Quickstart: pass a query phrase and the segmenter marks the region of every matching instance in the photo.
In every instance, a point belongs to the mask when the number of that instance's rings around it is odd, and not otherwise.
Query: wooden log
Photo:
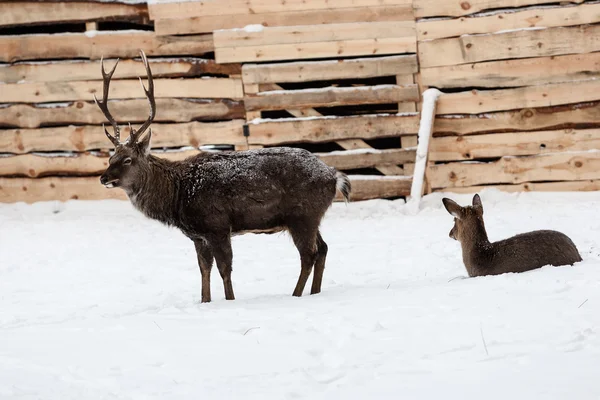
[[[479,12],[485,10],[492,10],[506,8],[520,7],[541,4],[548,4],[549,0],[469,0],[458,2],[450,2],[446,0],[414,0],[413,6],[417,18],[440,16],[461,16]],[[569,0],[570,3],[581,3],[585,0]]]
[[[415,161],[415,150],[395,149],[378,150],[376,149],[358,149],[360,150],[337,151],[329,153],[317,153],[316,155],[327,164],[340,170],[356,169],[361,168],[375,168],[376,166],[391,165],[395,166],[397,165]]]
[[[71,60],[62,62],[34,63],[23,63],[0,65],[0,82],[6,83],[74,81],[89,81],[102,79],[100,61]],[[186,58],[174,59],[149,59],[150,64],[154,78],[196,77],[204,74],[223,75],[241,74],[241,64],[216,64],[214,60],[193,58]],[[121,60],[114,78],[115,80],[125,78],[135,78],[146,75],[141,62],[134,60]],[[107,65],[113,65],[114,60],[106,60]]]
[[[282,110],[290,108],[296,109],[320,107],[331,107],[343,105],[364,104],[378,104],[395,103],[405,101],[418,101],[418,89],[415,84],[402,86],[394,85],[381,85],[358,87],[329,87],[320,89],[287,90],[262,92],[255,95],[247,95],[244,99],[245,108],[249,111],[268,110]]]
[[[600,77],[600,53],[570,55],[496,61],[494,61],[421,69],[420,73],[424,85],[442,88],[477,87],[511,87],[537,85],[582,80]]]
[[[494,189],[509,192],[527,192],[531,191],[546,192],[579,191],[596,191],[600,190],[600,180],[584,180],[582,181],[545,182],[527,182],[525,183],[512,185],[508,184],[502,185],[489,185],[464,187],[442,188],[434,190],[439,191],[458,193],[476,193],[488,189]]]
[[[4,130],[0,136],[0,152],[20,154],[35,151],[82,151],[98,149],[105,150],[114,148],[106,137],[102,128],[98,126],[69,126],[65,127],[46,128],[26,130],[24,129]],[[152,146],[156,148],[169,147],[191,146],[195,147],[206,144],[238,144],[246,142],[242,129],[244,123],[243,119],[230,121],[207,123],[195,122],[175,124],[153,124]],[[127,135],[127,129],[123,127],[122,131],[123,141]]]
[[[492,34],[461,36],[463,37],[420,42],[419,47],[419,61],[422,68],[461,64],[483,61],[571,54],[588,53],[600,50],[600,25],[584,25],[582,26],[549,28],[545,29],[521,30]]]
[[[387,21],[385,22],[365,22],[321,25],[317,30],[314,25],[269,27],[254,30],[242,29],[220,30],[214,32],[213,37],[214,45],[216,50],[227,47],[246,47],[323,42],[383,38],[409,37],[414,35],[415,29],[414,21]]]
[[[277,145],[288,143],[309,142],[326,142],[352,138],[369,139],[389,137],[398,137],[409,134],[415,134],[418,130],[418,113],[413,115],[405,115],[401,116],[389,115],[338,117],[330,118],[326,117],[320,118],[274,120],[249,125],[250,136],[248,138],[250,144]]]
[[[452,115],[445,117],[437,117],[434,126],[435,135],[450,133],[460,135],[483,133],[517,131],[524,131],[596,126],[600,125],[600,102],[582,103],[572,105],[541,108],[523,109],[513,111],[489,113],[473,115]]]
[[[143,4],[96,3],[86,2],[63,3],[59,2],[53,3],[41,2],[16,1],[0,3],[0,26],[10,26],[32,24],[59,23],[67,23],[104,20],[129,20],[140,19],[148,16],[147,6]]]
[[[185,17],[174,19],[160,19],[155,21],[155,32],[159,35],[176,35],[202,33],[225,29],[242,28],[248,25],[261,25],[270,27],[283,26],[313,25],[343,23],[364,22],[399,21],[405,21],[414,20],[411,5],[361,7],[334,9],[291,11],[229,15],[217,15],[194,17]]]
[[[107,58],[115,57],[126,58],[133,58],[139,55],[139,49],[144,50],[147,56],[198,55],[213,51],[212,35],[201,35],[177,37],[159,37],[154,32],[144,31],[100,31],[93,34],[88,32],[83,33],[44,34],[9,36],[0,36],[0,61],[13,63],[22,60],[31,60],[76,58],[99,59],[103,56]]]
[[[42,126],[51,126],[75,124],[80,125],[90,125],[106,123],[106,119],[98,107],[92,102],[77,101],[76,102],[54,104],[50,107],[37,105],[15,104],[5,107],[0,107],[0,126],[9,127],[36,128]],[[235,119],[244,118],[244,111],[243,104],[238,101],[222,99],[207,100],[161,99],[156,99],[157,111],[155,122],[187,122],[195,120],[205,121]],[[146,120],[149,107],[147,99],[133,99],[129,100],[109,101],[109,107],[113,116],[121,123],[140,123]]]
[[[410,192],[410,188],[412,181],[412,177],[398,176],[379,176],[355,175],[350,177],[352,188],[350,196],[350,201],[359,201],[380,198],[392,198],[408,196]],[[338,201],[342,199],[338,192],[335,197]]]
[[[101,99],[103,85],[101,81],[77,81],[73,82],[39,82],[15,84],[3,84],[0,93],[0,102],[7,103],[17,102],[26,103],[54,102],[84,100],[93,100],[94,93]],[[241,79],[229,78],[194,78],[190,79],[154,79],[155,93],[155,98],[226,98],[239,99],[243,98],[243,91]],[[145,98],[145,93],[141,88],[138,80],[117,80],[111,83],[109,99],[120,99]]]
[[[536,8],[519,11],[498,12],[491,15],[465,17],[449,20],[421,20],[417,25],[417,35],[419,41],[461,36],[467,34],[478,34],[526,28],[541,27],[547,28],[551,27],[570,26],[595,23],[600,22],[600,4],[584,4],[573,7],[568,6],[551,8]]]
[[[584,129],[580,130],[570,129],[563,130],[502,133],[479,135],[438,137],[432,139],[429,155],[430,160],[437,161],[471,160],[485,158],[493,158],[505,156],[519,156],[551,153],[593,150],[600,148],[600,129]]]
[[[569,82],[500,90],[475,90],[464,92],[445,94],[440,97],[437,114],[472,114],[493,111],[509,110],[513,109],[559,105],[590,101],[600,100],[600,80],[590,80]]]
[[[472,186],[484,184],[519,183],[541,181],[569,181],[595,179],[600,179],[600,152],[589,152],[576,152],[554,153],[533,156],[513,157],[504,157],[497,161],[485,163],[469,162],[455,162],[430,166],[428,176],[433,188],[458,187]]]
[[[221,1],[212,0],[200,2],[185,2],[152,3],[148,4],[150,19],[155,20],[174,18],[178,19],[205,16],[211,16],[245,14],[275,13],[296,11],[341,9],[354,7],[399,6],[412,6],[412,0],[336,0],[335,4],[328,0],[288,0],[284,1],[278,0],[228,0],[226,8]]]
[[[278,60],[329,58],[335,58],[356,56],[412,53],[416,53],[416,41],[414,37],[407,37],[337,41],[259,46],[235,47],[220,48],[215,50],[215,55],[217,63],[252,62],[257,62]]]

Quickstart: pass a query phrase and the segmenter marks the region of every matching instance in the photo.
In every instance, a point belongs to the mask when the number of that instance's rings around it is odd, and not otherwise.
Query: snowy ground
[[[408,215],[404,202],[374,201],[355,204],[335,204],[325,219],[322,232],[330,251],[321,295],[291,298],[299,271],[299,256],[287,235],[248,235],[234,238],[234,285],[237,301],[225,302],[218,272],[213,274],[213,303],[200,305],[200,277],[192,244],[179,232],[143,218],[128,203],[115,201],[0,205],[0,399],[291,399],[298,398],[481,399],[597,399],[600,395],[600,222],[600,193],[560,194],[506,194],[482,192],[486,223],[491,241],[537,228],[558,229],[572,237],[585,260],[574,267],[548,267],[528,273],[469,279],[452,279],[466,276],[458,244],[447,237],[453,220],[441,206],[440,194],[425,197],[419,215]],[[453,195],[463,205],[471,197]]]

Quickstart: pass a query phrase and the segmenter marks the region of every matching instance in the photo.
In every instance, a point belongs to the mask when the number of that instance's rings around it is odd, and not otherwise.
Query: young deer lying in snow
[[[319,231],[321,219],[332,204],[337,188],[347,200],[351,189],[347,176],[328,166],[308,151],[289,148],[277,148],[238,152],[201,153],[179,162],[168,161],[149,154],[151,131],[142,139],[138,140],[152,122],[156,112],[152,74],[145,54],[140,52],[148,77],[148,90],[142,85],[150,104],[150,115],[146,122],[136,131],[132,129],[129,138],[125,142],[120,142],[120,129],[108,109],[109,84],[117,65],[107,74],[102,63],[102,72],[104,84],[102,102],[95,101],[113,127],[114,135],[104,131],[116,148],[107,168],[99,180],[108,188],[119,187],[125,191],[133,205],[148,217],[178,228],[194,242],[202,279],[202,303],[211,301],[210,274],[214,258],[223,281],[226,299],[234,300],[234,293],[231,280],[232,264],[231,236],[248,232],[271,233],[288,230],[300,254],[301,272],[293,296],[301,296],[314,265],[311,294],[319,293],[327,254],[327,246]]]
[[[569,237],[557,231],[545,230],[535,231],[517,235],[507,239],[492,243],[489,242],[483,220],[483,209],[480,197],[477,193],[473,198],[472,206],[462,207],[452,200],[445,197],[442,201],[447,211],[455,217],[455,224],[448,235],[461,243],[464,264],[470,277],[501,274],[509,272],[522,272],[532,270],[547,265],[557,266],[571,265],[582,260],[576,247]]]

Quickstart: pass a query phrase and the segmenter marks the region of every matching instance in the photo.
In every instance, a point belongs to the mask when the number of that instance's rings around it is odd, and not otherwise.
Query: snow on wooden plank
[[[159,35],[175,35],[201,33],[205,33],[223,29],[242,28],[248,25],[258,24],[270,27],[281,26],[310,25],[361,22],[406,21],[413,20],[412,5],[407,5],[362,7],[317,10],[272,12],[255,14],[217,15],[194,17],[184,17],[180,19],[159,19],[155,21],[155,32]]]
[[[531,156],[515,157],[511,156],[502,158],[498,161],[486,163],[466,162],[456,162],[444,164],[436,164],[429,167],[428,178],[433,188],[460,187],[488,184],[510,183],[514,184],[539,181],[570,181],[594,179],[600,179],[600,151],[586,152],[565,152]]]
[[[524,29],[493,34],[471,35],[454,38],[420,42],[419,47],[419,60],[422,68],[470,63],[482,61],[573,54],[588,53],[600,50],[600,25],[585,25],[573,27],[562,27],[543,29]]]
[[[276,82],[299,82],[340,79],[352,79],[411,74],[418,72],[416,55],[406,55],[404,56],[390,56],[374,58],[364,58],[344,60],[263,64],[245,64],[242,68],[242,75],[244,83],[257,83],[262,84]]]
[[[476,13],[485,10],[493,10],[544,4],[555,3],[551,0],[470,0],[458,1],[436,0],[414,0],[413,5],[416,18],[443,16],[461,16]],[[581,3],[585,0],[570,0],[569,3]]]
[[[129,31],[94,31],[83,33],[46,34],[5,36],[0,36],[0,61],[7,62],[14,62],[22,60],[80,58],[96,59],[113,57],[132,58],[139,56],[139,49],[143,49],[148,56],[197,55],[213,51],[212,35],[198,35],[179,37],[159,37],[154,32],[131,30]]]

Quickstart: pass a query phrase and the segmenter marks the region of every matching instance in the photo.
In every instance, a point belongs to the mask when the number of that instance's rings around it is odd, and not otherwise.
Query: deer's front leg
[[[224,234],[209,238],[211,246],[217,265],[217,267],[223,280],[226,300],[234,300],[235,298],[231,280],[232,266],[232,257],[233,259],[231,244],[231,238],[229,234]]]
[[[213,256],[210,245],[205,239],[195,239],[194,244],[196,249],[198,262],[201,274],[202,283],[201,294],[202,302],[210,302],[211,300],[210,278],[213,261]]]

